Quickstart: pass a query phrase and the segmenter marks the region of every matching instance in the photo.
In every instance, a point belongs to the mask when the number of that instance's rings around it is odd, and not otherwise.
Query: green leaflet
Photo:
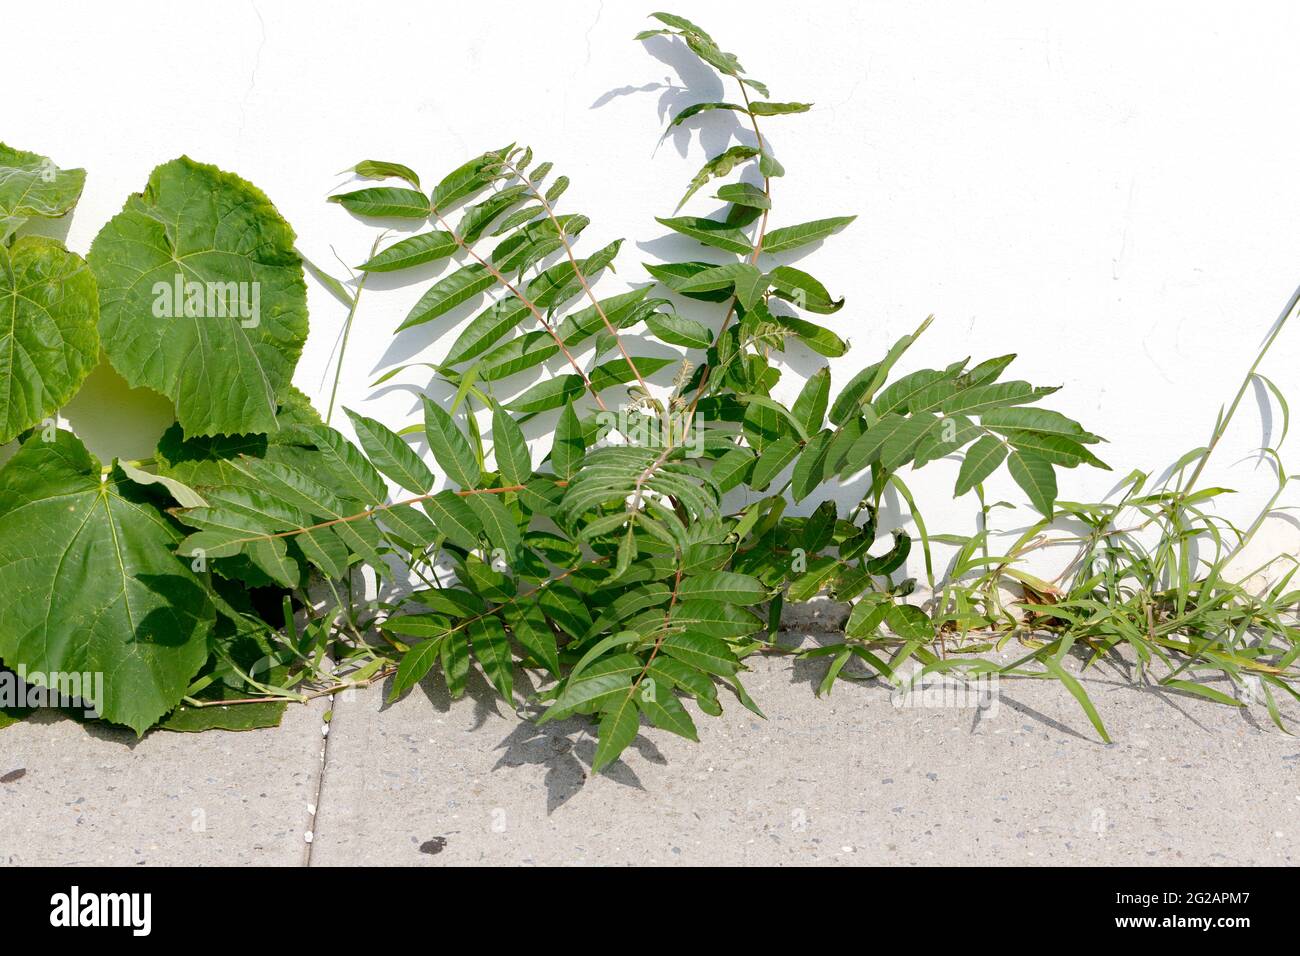
[[[447,366],[459,365],[484,353],[512,330],[521,324],[530,313],[529,307],[512,296],[495,302],[472,320],[465,328],[452,346],[444,361]]]
[[[84,169],[60,169],[44,156],[11,148],[0,142],[0,243],[6,242],[20,226],[32,218],[58,218],[70,212],[80,198],[86,174]]]
[[[181,704],[158,725],[159,729],[174,732],[190,733],[211,730],[242,731],[278,727],[288,705],[285,701],[251,704],[229,705],[212,704],[200,707]]]
[[[420,183],[418,175],[411,169],[404,165],[387,161],[363,160],[349,170],[360,177],[369,179],[398,178],[403,179],[415,188],[420,189]]]
[[[467,550],[472,550],[479,547],[478,535],[482,529],[482,523],[471,507],[451,491],[443,491],[424,501],[423,506],[429,517],[440,532],[452,543]]]
[[[593,772],[599,773],[615,760],[619,755],[635,738],[639,725],[639,712],[634,699],[634,692],[629,692],[621,699],[616,701],[603,715],[599,725],[597,748],[592,763]]]
[[[434,483],[434,476],[421,459],[402,438],[375,420],[345,409],[361,444],[375,467],[408,491],[418,495],[429,491]]]
[[[1006,459],[1007,451],[1005,443],[994,436],[988,435],[977,440],[965,454],[954,491],[954,496],[963,495],[982,482]]]
[[[653,312],[646,317],[645,322],[650,331],[659,339],[670,344],[694,348],[709,348],[714,337],[703,323],[672,313]]]
[[[843,216],[812,221],[793,226],[779,228],[768,232],[763,242],[762,251],[768,254],[783,253],[826,238],[853,221],[857,216]]]
[[[717,221],[699,217],[656,218],[658,222],[679,233],[707,245],[741,255],[750,255],[752,251],[749,240],[741,230]]]
[[[434,320],[492,287],[496,281],[493,275],[480,263],[474,262],[459,269],[437,282],[426,291],[396,331],[401,331]]]
[[[408,690],[423,679],[439,658],[443,639],[436,638],[423,641],[403,655],[389,693],[388,702],[396,701]]]
[[[739,112],[748,112],[744,106],[732,103],[720,102],[702,102],[685,107],[669,122],[668,129],[675,127],[687,120],[702,113],[721,109]]]
[[[469,639],[476,659],[493,685],[507,702],[511,702],[513,694],[512,656],[507,635],[500,619],[494,615],[471,622],[468,629]]]
[[[709,673],[721,676],[733,676],[739,665],[734,655],[723,640],[703,634],[686,632],[670,635],[663,640],[661,648],[664,653],[688,665]]]
[[[1010,454],[1007,464],[1009,472],[1018,485],[1022,488],[1039,511],[1049,518],[1052,514],[1057,490],[1054,470],[1049,462],[1033,453],[1018,449]]]
[[[809,103],[800,103],[790,102],[784,103],[765,101],[757,101],[751,104],[750,111],[757,116],[773,116],[807,112],[813,104]]]
[[[100,464],[71,433],[59,430],[51,442],[34,435],[0,471],[0,613],[0,657],[10,666],[24,665],[30,672],[97,673],[103,676],[103,699],[97,706],[104,719],[132,727],[139,735],[175,706],[207,656],[207,635],[215,616],[203,582],[175,552],[180,535],[157,507],[152,493],[131,483],[119,472],[111,473],[107,482],[100,482]]]
[[[741,145],[736,145],[726,149],[723,153],[708,160],[700,170],[692,179],[685,194],[678,204],[678,210],[701,188],[714,178],[728,175],[741,163],[753,158],[759,154],[758,148]]]
[[[479,192],[492,182],[495,177],[496,167],[509,148],[487,152],[468,161],[444,177],[431,192],[430,203],[432,209],[442,212],[454,204]]]
[[[838,311],[844,304],[844,299],[832,299],[825,287],[816,279],[807,273],[790,266],[783,265],[772,269],[768,274],[767,279],[775,293],[781,298],[794,304],[796,308],[821,314],[831,314]]]
[[[511,416],[501,406],[496,406],[493,411],[494,450],[497,466],[506,482],[510,484],[521,485],[526,483],[532,478],[531,456],[523,432]]]
[[[341,204],[349,211],[362,216],[385,218],[427,219],[432,210],[425,196],[416,190],[397,187],[372,187],[332,196],[329,201]]]
[[[771,482],[792,462],[801,450],[800,443],[790,436],[780,436],[763,450],[755,464],[749,483],[756,491],[765,491]]]
[[[357,268],[362,271],[375,272],[394,271],[440,260],[451,255],[458,247],[455,238],[449,232],[434,231],[409,237],[387,247]]]
[[[582,394],[585,387],[581,379],[576,375],[564,375],[538,382],[505,405],[507,409],[524,414],[534,414],[570,404]]]
[[[84,261],[53,240],[39,237],[21,237],[11,246],[0,245],[0,368],[6,372],[0,377],[0,444],[7,443],[23,431],[39,423],[72,398],[99,359],[98,299],[95,281]]]
[[[716,600],[736,604],[748,605],[758,603],[769,597],[769,590],[756,579],[747,575],[724,571],[716,571],[684,578],[678,590],[679,600],[700,599]]]
[[[719,199],[749,208],[763,210],[771,208],[771,199],[763,190],[749,183],[733,183],[720,187],[717,191],[716,195]]]
[[[694,722],[689,713],[673,692],[673,684],[667,681],[656,679],[652,675],[648,675],[648,680],[642,682],[635,695],[637,705],[655,727],[672,732],[689,740],[698,741],[698,735]]]
[[[111,364],[132,387],[148,387],[172,399],[186,435],[265,433],[277,430],[275,411],[286,392],[307,332],[306,292],[302,264],[294,249],[295,235],[262,192],[237,176],[183,157],[155,169],[143,193],[134,195],[94,239],[88,259],[100,291],[100,339]]]
[[[585,455],[585,443],[581,425],[571,404],[567,404],[564,408],[558,420],[550,458],[552,469],[558,478],[567,480],[577,474]]]
[[[436,460],[448,477],[462,488],[470,489],[478,487],[481,476],[481,472],[478,461],[469,443],[450,415],[433,401],[425,397],[423,402],[425,421],[425,433]]]
[[[801,424],[803,435],[811,435],[820,430],[823,424],[829,400],[830,382],[829,368],[820,368],[809,377],[791,409],[792,417]]]

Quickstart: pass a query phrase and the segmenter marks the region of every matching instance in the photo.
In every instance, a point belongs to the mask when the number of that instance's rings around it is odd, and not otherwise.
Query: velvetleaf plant
[[[328,427],[289,382],[306,334],[306,291],[292,231],[261,192],[240,178],[184,157],[162,166],[95,239],[87,263],[51,239],[18,234],[29,217],[67,214],[80,194],[84,172],[60,170],[44,157],[0,147],[0,203],[9,232],[0,247],[0,301],[9,320],[0,348],[9,375],[0,402],[5,440],[18,435],[22,443],[0,474],[0,661],[42,683],[52,675],[104,674],[103,699],[88,701],[99,716],[142,732],[156,724],[180,730],[276,723],[285,701],[305,697],[293,688],[305,680],[327,688],[323,644],[335,617],[323,626],[306,591],[309,567],[329,582],[347,577],[352,563],[367,560],[383,566],[381,530],[372,524],[227,547],[223,538],[271,513],[302,526],[362,509],[373,492],[350,466],[361,453]],[[178,419],[149,461],[100,463],[56,417],[98,361],[101,342],[107,361],[131,384],[147,386],[173,399]],[[202,706],[252,695],[263,698],[246,710]],[[255,316],[238,307],[250,288],[259,301]],[[294,608],[306,608],[305,633],[293,629]],[[339,660],[355,661],[367,653],[362,642]]]
[[[1061,414],[1033,406],[1056,390],[1002,377],[1013,355],[897,374],[927,320],[833,393],[829,369],[817,370],[788,405],[775,397],[787,348],[837,358],[849,349],[836,327],[845,303],[789,257],[851,225],[851,215],[782,224],[773,202],[783,171],[766,136],[767,120],[808,110],[811,104],[777,101],[698,25],[657,13],[658,27],[639,36],[681,43],[735,87],[735,101],[696,103],[672,118],[670,128],[725,111],[743,118],[752,134],[707,160],[663,226],[699,246],[686,261],[646,264],[647,280],[613,296],[596,294],[597,279],[616,264],[619,240],[578,252],[589,218],[563,208],[570,181],[514,143],[467,161],[425,193],[417,172],[402,163],[366,160],[351,171],[380,183],[332,197],[357,217],[428,223],[429,229],[390,244],[380,235],[351,290],[300,258],[292,230],[256,186],[184,157],[159,167],[94,241],[87,264],[54,241],[16,234],[31,217],[67,214],[85,175],[0,146],[0,302],[12,319],[0,355],[22,356],[0,403],[0,423],[23,443],[0,473],[0,662],[32,672],[99,671],[114,675],[98,708],[105,719],[143,730],[273,725],[286,704],[387,678],[395,698],[436,669],[458,697],[476,664],[504,700],[539,706],[539,721],[586,714],[599,724],[595,769],[607,767],[637,734],[642,723],[695,739],[695,713],[720,714],[724,692],[758,713],[741,681],[748,655],[789,650],[775,642],[783,606],[826,592],[853,604],[842,641],[799,653],[830,658],[820,693],[842,678],[901,682],[903,665],[976,674],[997,667],[978,653],[1017,637],[1030,653],[1002,672],[1061,680],[1105,738],[1097,712],[1062,660],[1082,648],[1096,660],[1131,648],[1143,664],[1164,663],[1168,689],[1218,699],[1181,674],[1210,669],[1291,692],[1299,646],[1289,574],[1260,597],[1228,577],[1223,563],[1257,524],[1205,568],[1192,549],[1203,537],[1221,543],[1231,531],[1200,509],[1222,490],[1191,488],[1242,396],[1222,418],[1208,447],[1183,459],[1192,480],[1147,495],[1136,472],[1120,504],[1057,503],[1057,468],[1104,466],[1090,449],[1100,440]],[[437,471],[396,430],[348,410],[356,445],[330,426],[342,355],[324,421],[289,383],[307,332],[303,264],[348,305],[344,345],[368,277],[442,262],[447,272],[425,291],[398,332],[478,309],[433,371],[420,427]],[[101,342],[108,362],[130,383],[168,396],[178,417],[149,461],[101,464],[54,418],[93,367]],[[976,536],[929,535],[901,469],[960,457],[956,494],[976,494],[984,522]],[[1042,516],[1006,554],[994,554],[982,482],[1003,466]],[[1042,582],[1022,569],[1059,509],[1088,523],[1070,581]],[[805,518],[786,514],[789,503],[821,499],[836,481],[860,482],[862,500],[845,514],[825,499]],[[908,503],[918,534],[879,525],[891,489]],[[521,702],[514,683],[518,666],[550,674],[547,689]],[[536,465],[522,426],[554,421],[547,455]],[[1151,547],[1119,521],[1135,508],[1161,531]],[[959,549],[949,573],[935,580],[931,541]],[[928,592],[903,575],[916,543],[923,554]],[[713,216],[683,215],[709,192],[723,207]],[[389,587],[363,591],[362,566]],[[1000,589],[1010,583],[1025,597],[1007,607]]]

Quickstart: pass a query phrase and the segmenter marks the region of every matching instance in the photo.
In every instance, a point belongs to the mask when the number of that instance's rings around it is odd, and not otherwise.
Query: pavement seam
[[[312,803],[307,808],[307,832],[311,833],[312,839],[305,843],[302,866],[308,868],[312,866],[312,855],[315,842],[316,821],[319,819],[325,779],[328,763],[329,747],[332,733],[334,710],[337,694],[330,694],[328,712],[330,720],[322,722],[323,729],[318,776]]]

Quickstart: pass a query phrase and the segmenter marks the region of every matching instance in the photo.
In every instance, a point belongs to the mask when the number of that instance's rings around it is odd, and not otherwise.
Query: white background
[[[1300,280],[1300,177],[1295,120],[1300,74],[1294,66],[1300,11],[1294,4],[790,3],[693,1],[675,10],[703,25],[781,100],[813,100],[813,112],[764,122],[787,177],[775,183],[773,226],[856,212],[858,222],[799,261],[849,304],[829,321],[854,347],[832,366],[837,387],[933,311],[937,321],[911,354],[908,368],[1017,351],[1014,376],[1066,387],[1048,403],[1111,439],[1100,451],[1116,472],[1063,471],[1062,497],[1102,496],[1130,468],[1159,469],[1206,438],[1218,407],[1230,398],[1269,327]],[[158,164],[183,153],[239,173],[265,190],[298,232],[303,253],[337,274],[363,260],[377,230],[324,200],[349,180],[335,173],[366,157],[406,162],[430,184],[471,155],[516,139],[572,177],[567,208],[591,215],[585,248],[626,236],[617,276],[605,277],[602,293],[644,279],[640,261],[699,255],[697,245],[664,240],[653,215],[670,215],[691,173],[731,139],[729,116],[699,120],[655,150],[665,118],[683,105],[723,94],[720,80],[663,41],[632,42],[650,8],[611,2],[452,4],[263,3],[5,3],[0,19],[6,79],[0,140],[90,172],[67,242],[84,254],[96,232]],[[397,358],[440,358],[470,309],[393,339],[392,333],[434,275],[372,283],[361,303],[340,400],[396,426],[412,420],[412,391],[367,385]],[[165,416],[144,397],[126,398],[99,381],[67,413],[103,454],[145,455]],[[1279,434],[1251,393],[1209,476],[1241,491],[1230,513],[1245,520],[1273,487],[1253,451]],[[295,382],[325,406],[329,358],[346,312],[342,305],[309,279],[312,333]],[[932,531],[969,529],[974,499],[951,500],[955,464],[939,462],[911,477]],[[1300,324],[1285,333],[1263,370],[1296,398]],[[816,358],[795,345],[788,360],[805,372]],[[1023,500],[1010,481],[995,480],[992,495]],[[1030,516],[1024,508],[1001,519],[1008,528]],[[791,398],[800,382],[790,373],[781,392]],[[685,211],[705,215],[714,208],[704,199]],[[397,380],[418,387],[428,381],[414,372]]]

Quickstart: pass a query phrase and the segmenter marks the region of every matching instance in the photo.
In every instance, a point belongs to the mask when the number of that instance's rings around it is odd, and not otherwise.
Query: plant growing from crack
[[[767,121],[808,111],[810,104],[778,101],[702,28],[678,16],[655,13],[659,26],[638,36],[681,44],[736,88],[735,101],[695,103],[671,118],[669,129],[734,112],[749,132],[704,164],[663,226],[697,244],[687,260],[646,264],[649,280],[608,296],[596,290],[620,253],[620,239],[580,253],[589,218],[564,208],[570,182],[519,144],[488,151],[446,174],[427,194],[410,166],[367,159],[350,171],[378,182],[331,198],[359,218],[402,219],[430,227],[391,244],[380,234],[352,289],[311,268],[348,307],[328,408],[332,412],[365,277],[444,264],[397,332],[442,321],[482,302],[441,361],[393,367],[375,385],[426,367],[422,425],[397,431],[349,409],[354,445],[289,385],[307,330],[303,264],[292,231],[258,189],[231,174],[183,158],[161,166],[97,237],[86,263],[50,241],[12,236],[31,217],[67,214],[80,192],[81,171],[60,171],[42,157],[0,148],[0,299],[15,320],[0,348],[20,386],[0,396],[0,440],[23,438],[0,480],[0,661],[32,671],[101,670],[116,674],[101,713],[135,729],[267,726],[286,704],[389,678],[396,698],[437,668],[455,697],[464,693],[474,663],[505,701],[535,707],[540,722],[584,714],[598,723],[595,770],[614,762],[646,722],[695,740],[697,714],[719,715],[724,692],[758,713],[741,680],[752,654],[795,652],[776,641],[783,607],[826,592],[853,605],[842,641],[797,653],[828,659],[820,694],[842,679],[905,683],[909,663],[929,672],[1057,678],[1106,737],[1098,712],[1064,662],[1080,648],[1099,661],[1129,651],[1171,691],[1239,703],[1182,675],[1214,669],[1237,681],[1260,680],[1270,713],[1282,725],[1272,690],[1294,693],[1297,595],[1287,574],[1260,596],[1226,570],[1278,499],[1242,534],[1204,510],[1220,491],[1193,487],[1251,383],[1259,380],[1258,361],[1206,445],[1177,463],[1178,484],[1144,493],[1147,475],[1131,474],[1119,503],[1057,502],[1057,469],[1104,465],[1091,450],[1101,439],[1038,402],[1057,389],[1002,378],[1014,355],[896,374],[928,319],[834,392],[828,367],[817,369],[789,405],[775,397],[787,349],[838,358],[850,347],[833,327],[845,303],[791,258],[852,224],[846,215],[781,225],[773,187],[785,174],[767,135]],[[77,391],[101,345],[117,372],[172,399],[178,417],[150,462],[101,464],[50,416]],[[984,522],[975,536],[930,535],[902,469],[960,458],[955,494],[975,493]],[[262,293],[259,321],[203,313],[201,297],[182,314],[160,314],[149,295],[156,283],[222,287],[253,278]],[[1042,517],[1003,554],[994,554],[983,483],[1003,465]],[[1058,582],[1042,582],[1022,569],[1028,553],[1067,542],[1081,551]],[[906,500],[917,532],[881,525],[888,493]],[[1030,653],[1004,667],[979,654],[1015,639]],[[58,355],[24,340],[45,322],[62,329]],[[862,488],[859,504],[843,513],[827,494],[844,481]],[[712,216],[679,214],[708,189],[722,207]],[[519,667],[548,675],[545,690],[517,692]],[[1060,514],[1084,521],[1087,534],[1048,537]],[[947,573],[936,577],[932,543],[957,548]],[[919,544],[927,588],[905,574]],[[422,433],[437,471],[406,441]],[[525,427],[550,438],[537,461]],[[787,514],[790,503],[821,500],[807,517]],[[1011,583],[1024,597],[1008,606],[1001,589]]]

